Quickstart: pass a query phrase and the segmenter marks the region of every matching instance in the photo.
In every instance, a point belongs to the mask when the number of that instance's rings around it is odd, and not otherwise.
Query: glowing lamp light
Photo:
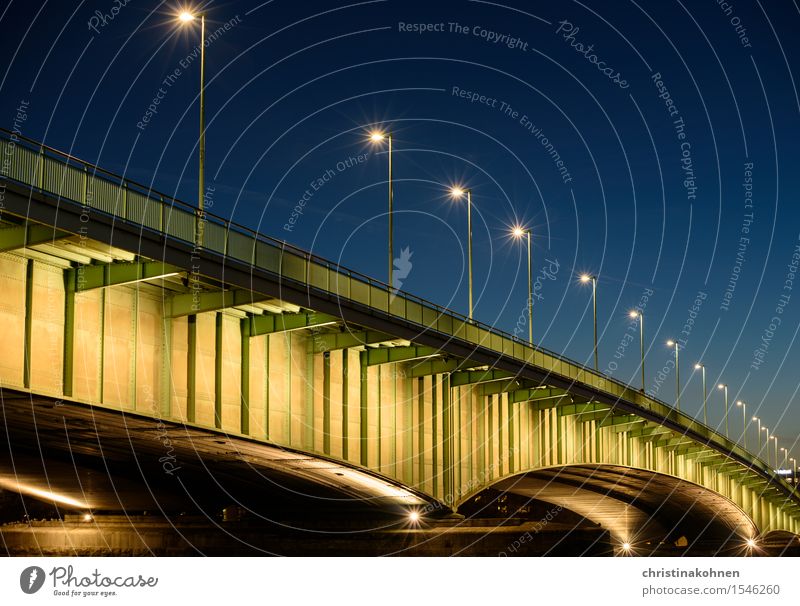
[[[515,227],[512,231],[512,235],[517,238],[522,238],[525,234],[525,230],[520,227]]]
[[[629,542],[625,542],[622,544],[622,548],[625,552],[629,552],[631,549],[631,545]]]
[[[631,310],[629,313],[629,317],[633,319],[639,317],[639,313],[635,310]]]
[[[579,278],[582,283],[586,283],[590,281],[592,277],[587,274],[582,274]]]
[[[699,363],[696,363],[694,367],[699,370],[699,369],[703,368],[703,365]]]
[[[452,188],[450,192],[452,196],[453,197],[457,199],[462,197],[464,195],[464,191],[463,188],[457,186]]]
[[[409,513],[409,521],[413,523],[417,523],[420,519],[420,515],[418,511],[413,511]]]
[[[196,16],[192,13],[188,11],[184,11],[179,14],[179,17],[180,21],[185,22],[189,22],[194,20]]]
[[[675,342],[672,340],[668,340],[667,343],[668,346],[671,347],[675,345]]]
[[[756,547],[756,541],[752,538],[748,538],[746,542],[748,548],[752,548],[751,549]]]
[[[385,135],[381,132],[376,131],[376,132],[371,133],[370,138],[371,141],[376,143],[379,142],[383,141],[385,137]]]

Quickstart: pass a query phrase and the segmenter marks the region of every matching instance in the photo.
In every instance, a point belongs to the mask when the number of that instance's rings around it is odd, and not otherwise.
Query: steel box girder
[[[24,225],[14,226],[0,229],[0,252],[6,252],[54,242],[72,236],[68,233],[48,226],[33,223],[29,223]]]

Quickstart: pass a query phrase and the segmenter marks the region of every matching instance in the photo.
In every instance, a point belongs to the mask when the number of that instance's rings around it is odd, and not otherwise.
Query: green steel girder
[[[508,372],[499,370],[480,370],[476,371],[466,371],[454,372],[451,376],[451,386],[456,387],[471,384],[479,384],[488,383],[505,379],[513,379],[514,375]]]
[[[710,463],[717,459],[722,460],[727,459],[723,455],[707,448],[702,451],[697,453],[687,454],[687,458],[692,459],[699,463]]]
[[[250,316],[250,335],[254,337],[262,335],[317,327],[338,324],[342,320],[330,315],[313,312],[305,313],[267,314]]]
[[[320,334],[315,335],[314,340],[314,349],[315,353],[345,349],[375,344],[390,341],[395,338],[390,335],[375,331],[360,331],[356,332],[346,331],[345,332]]]
[[[468,368],[479,366],[479,364],[470,360],[448,359],[437,359],[435,360],[429,360],[421,361],[413,365],[408,371],[408,376],[412,378],[422,377],[432,375],[449,373]]]
[[[707,448],[703,446],[695,445],[694,446],[678,447],[674,449],[674,450],[677,455],[684,455],[684,456],[692,454],[701,452]]]
[[[430,358],[442,354],[439,350],[431,347],[410,345],[406,347],[386,347],[372,348],[367,350],[367,364],[368,366]]]
[[[540,410],[557,409],[561,406],[565,406],[567,402],[572,402],[571,396],[556,396],[552,397],[548,397],[527,401],[529,403],[532,410]]]
[[[720,462],[722,463],[713,464],[708,467],[714,469],[719,473],[740,472],[746,469],[738,463],[734,462]]]
[[[758,476],[740,482],[741,485],[748,488],[762,486],[768,484],[767,480]]]
[[[682,437],[675,438],[670,438],[654,440],[652,445],[657,448],[662,447],[675,447],[686,446],[695,444],[695,442],[689,439]]]
[[[79,292],[119,285],[129,284],[178,274],[187,271],[180,268],[158,261],[149,262],[127,262],[87,265],[79,267],[75,272],[75,291]]]
[[[61,231],[48,226],[29,223],[28,224],[0,229],[0,252],[6,252],[34,246],[41,244],[52,243],[58,240],[70,237],[69,233]]]
[[[608,419],[600,422],[599,427],[610,427],[616,433],[628,432],[640,426],[644,421],[642,418],[634,421],[623,422],[619,421],[615,421],[612,419]]]
[[[610,405],[597,403],[582,403],[580,404],[568,404],[560,407],[558,413],[562,416],[578,415],[588,413],[610,412],[611,408]]]
[[[537,382],[520,379],[500,379],[500,380],[479,384],[477,393],[481,396],[486,396],[521,390],[536,389],[542,386]]]
[[[195,292],[173,295],[166,303],[167,317],[174,318],[194,314],[221,310],[242,305],[249,305],[270,300],[271,298],[246,290],[225,290],[227,291]]]
[[[534,388],[530,389],[519,389],[509,393],[509,400],[514,403],[525,402],[535,402],[545,400],[549,400],[557,398],[562,398],[569,395],[565,390],[553,388]]]
[[[657,435],[662,434],[672,433],[672,430],[660,425],[653,426],[648,426],[631,431],[630,437],[644,437],[653,436]]]

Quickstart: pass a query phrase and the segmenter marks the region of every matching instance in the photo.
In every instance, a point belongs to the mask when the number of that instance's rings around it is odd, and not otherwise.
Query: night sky
[[[702,1],[419,2],[405,1],[334,2],[270,1],[206,3],[207,186],[211,186],[212,212],[385,281],[387,260],[387,154],[366,140],[373,126],[390,130],[394,137],[395,255],[407,246],[411,264],[402,289],[466,314],[466,207],[448,198],[447,186],[458,183],[473,190],[476,319],[513,333],[525,309],[527,280],[524,247],[507,235],[517,222],[534,231],[534,338],[537,344],[592,365],[592,291],[577,280],[582,271],[599,275],[600,368],[639,386],[639,335],[627,312],[641,303],[645,318],[647,391],[671,403],[676,395],[674,371],[666,339],[681,337],[682,407],[694,413],[701,405],[701,383],[693,363],[706,362],[710,387],[721,381],[730,385],[732,435],[741,432],[740,398],[799,456],[795,438],[800,432],[797,369],[800,310],[798,175],[800,104],[798,97],[800,9],[796,2]],[[200,25],[178,23],[176,2],[94,0],[78,3],[12,1],[0,7],[0,125],[192,203],[196,200]],[[710,423],[722,422],[723,395],[716,388],[710,395]]]

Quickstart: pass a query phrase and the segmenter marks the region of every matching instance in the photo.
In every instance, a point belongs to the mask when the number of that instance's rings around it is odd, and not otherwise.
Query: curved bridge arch
[[[755,539],[759,534],[758,527],[748,514],[728,498],[704,486],[677,477],[648,470],[617,465],[593,464],[577,464],[534,469],[508,475],[475,492],[460,502],[458,506],[477,501],[476,506],[480,506],[481,494],[488,489],[550,504],[570,511],[608,530],[617,545],[629,544],[633,550],[662,546],[679,547],[710,545],[721,548],[727,545],[737,549],[745,548],[749,539]],[[547,521],[557,521],[559,508]]]

